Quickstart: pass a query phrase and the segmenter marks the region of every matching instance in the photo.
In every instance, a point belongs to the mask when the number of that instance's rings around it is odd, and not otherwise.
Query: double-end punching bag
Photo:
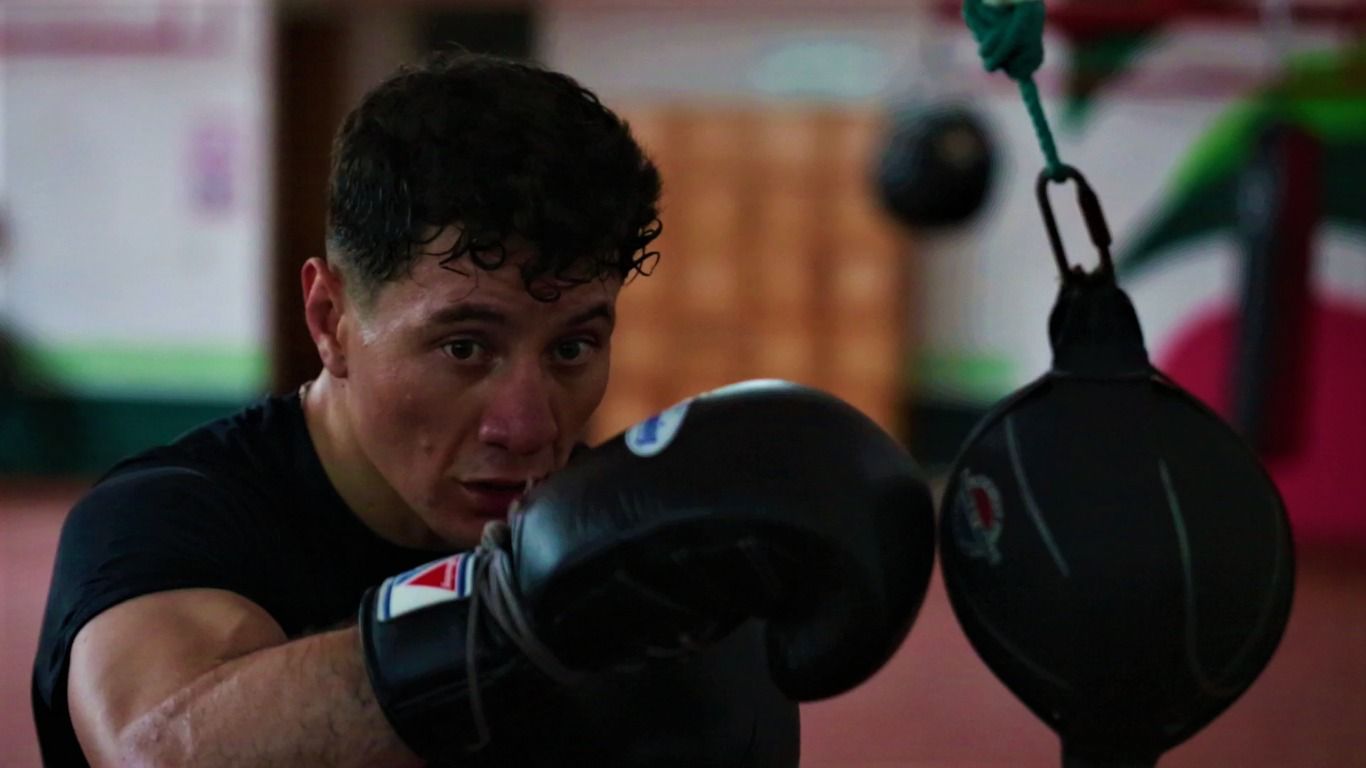
[[[1047,326],[1054,356],[1052,370],[999,404],[973,431],[956,460],[941,505],[940,559],[953,609],[973,647],[1000,680],[1061,737],[1064,768],[1154,766],[1161,753],[1188,738],[1231,704],[1258,676],[1280,643],[1294,592],[1292,540],[1280,496],[1247,444],[1220,418],[1150,365],[1135,308],[1116,282],[1100,202],[1078,172],[1063,165],[1063,178],[1075,181],[1084,217],[1101,255],[1100,267],[1089,273],[1068,264],[1047,197],[1048,174],[1039,177],[1038,195],[1063,283]]]

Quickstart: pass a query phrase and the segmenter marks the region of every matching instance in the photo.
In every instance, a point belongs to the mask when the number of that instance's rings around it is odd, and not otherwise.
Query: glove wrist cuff
[[[481,725],[508,695],[499,691],[516,668],[528,666],[494,626],[479,625],[473,662],[477,668],[471,675],[468,630],[473,605],[464,599],[439,603],[389,618],[381,613],[384,587],[368,589],[361,601],[358,622],[365,668],[375,698],[391,727],[410,749],[433,764],[482,749],[489,736]]]

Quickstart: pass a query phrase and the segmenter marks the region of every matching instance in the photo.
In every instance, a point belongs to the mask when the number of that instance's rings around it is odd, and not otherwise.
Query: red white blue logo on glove
[[[388,579],[383,583],[376,605],[376,619],[382,622],[436,604],[470,597],[473,587],[473,572],[474,558],[471,553],[460,553],[418,567]]]
[[[654,456],[664,450],[674,438],[681,426],[691,401],[689,398],[661,412],[642,421],[628,429],[624,437],[625,446],[633,453],[642,457]]]

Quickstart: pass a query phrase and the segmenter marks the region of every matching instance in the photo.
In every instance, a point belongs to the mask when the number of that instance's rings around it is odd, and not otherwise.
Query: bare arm
[[[140,597],[115,606],[90,621],[75,637],[68,681],[69,710],[78,739],[92,766],[332,766],[415,766],[421,764],[392,731],[374,699],[361,658],[358,631],[354,627],[288,641],[277,623],[259,606],[236,594],[219,590],[177,590]]]

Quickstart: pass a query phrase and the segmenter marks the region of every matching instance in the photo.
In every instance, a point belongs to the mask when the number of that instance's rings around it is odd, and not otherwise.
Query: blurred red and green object
[[[1116,262],[1126,281],[1191,255],[1192,249],[1179,247],[1209,237],[1233,238],[1241,244],[1242,296],[1238,305],[1211,308],[1181,330],[1158,361],[1159,367],[1234,423],[1253,441],[1285,498],[1298,539],[1366,546],[1366,385],[1366,303],[1316,296],[1309,278],[1319,230],[1325,225],[1350,230],[1366,230],[1366,57],[1366,55],[1366,45],[1339,51],[1296,56],[1282,78],[1228,108],[1186,154],[1156,212],[1127,241]]]
[[[1292,60],[1284,77],[1259,92],[1230,106],[1188,151],[1158,209],[1128,242],[1116,261],[1121,274],[1135,274],[1174,256],[1173,248],[1188,241],[1231,229],[1237,225],[1240,188],[1257,140],[1275,124],[1294,126],[1317,138],[1321,148],[1321,216],[1324,222],[1366,230],[1366,112],[1366,45],[1357,45],[1345,51],[1305,53]]]

